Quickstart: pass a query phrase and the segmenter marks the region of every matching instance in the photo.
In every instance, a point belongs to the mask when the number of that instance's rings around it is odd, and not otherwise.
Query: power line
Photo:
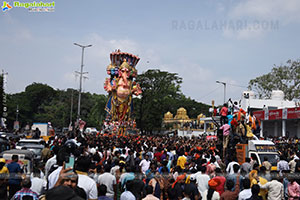
[[[218,86],[218,87],[211,91],[205,95],[199,98],[199,100],[203,99],[207,97],[213,93],[222,86]]]
[[[228,85],[235,86],[235,87],[248,88],[247,86],[243,86],[234,84],[226,83]]]

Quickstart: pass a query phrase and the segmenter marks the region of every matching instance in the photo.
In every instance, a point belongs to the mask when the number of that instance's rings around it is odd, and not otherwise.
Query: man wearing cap
[[[221,183],[219,179],[211,179],[210,181],[209,179],[208,186],[209,184],[209,189],[205,190],[203,193],[202,199],[205,200],[209,199],[209,196],[211,200],[219,200],[220,198],[220,194],[216,191],[216,187],[218,187]]]

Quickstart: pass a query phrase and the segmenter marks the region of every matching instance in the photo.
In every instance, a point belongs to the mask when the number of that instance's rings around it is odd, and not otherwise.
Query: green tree
[[[172,113],[176,114],[177,109],[181,107],[184,107],[187,111],[188,116],[192,119],[196,119],[198,115],[202,113],[203,114],[207,116],[209,115],[209,107],[211,106],[195,101],[197,100],[191,99],[189,96],[188,99],[185,95],[181,94],[179,99],[175,99],[176,101],[176,110],[171,110],[173,111]]]
[[[90,126],[100,129],[103,121],[105,119],[106,113],[104,109],[106,105],[107,99],[108,98],[104,95],[93,94],[90,98],[91,102],[90,106],[88,110],[88,115],[87,113],[86,118],[83,118],[87,123]]]
[[[137,122],[142,132],[146,131],[147,132],[151,133],[155,130],[160,129],[162,121],[163,115],[169,108],[172,103],[172,101],[180,96],[180,84],[182,83],[182,79],[175,73],[171,73],[163,71],[155,69],[157,70],[149,70],[142,74],[138,76],[137,81],[140,85],[143,91],[142,96],[140,100],[136,100],[135,102],[139,102],[139,105],[136,110]]]
[[[289,59],[285,65],[276,66],[276,64],[270,73],[260,76],[254,79],[250,80],[248,88],[257,92],[260,99],[261,98],[270,98],[272,90],[282,90],[285,95],[285,99],[289,100],[298,99],[300,98],[300,60],[293,61]]]
[[[55,90],[50,86],[38,83],[34,83],[28,86],[27,86],[24,92],[13,94],[9,94],[7,98],[8,106],[8,127],[12,128],[15,119],[17,106],[19,106],[19,119],[21,127],[24,127],[27,123],[31,124],[34,122],[51,122],[54,127],[59,128],[68,126],[70,122],[71,103],[72,95],[73,98],[72,122],[75,122],[77,114],[78,91],[73,89],[61,90]],[[87,122],[87,126],[92,126],[100,128],[103,118],[104,120],[105,113],[104,109],[107,99],[105,95],[101,95],[86,93],[82,93],[81,110],[81,119]]]
[[[35,113],[40,109],[40,105],[49,103],[57,94],[55,90],[51,87],[45,84],[37,83],[33,83],[25,88],[25,92],[27,100],[28,101],[29,101],[30,106],[32,109],[33,113]]]

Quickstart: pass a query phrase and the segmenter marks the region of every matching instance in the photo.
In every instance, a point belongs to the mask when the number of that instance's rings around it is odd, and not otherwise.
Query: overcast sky
[[[106,94],[103,88],[103,84],[106,77],[106,66],[110,63],[109,54],[116,49],[138,55],[141,59],[137,67],[140,74],[148,69],[159,69],[177,73],[183,78],[182,93],[198,101],[210,103],[213,98],[220,105],[223,101],[223,86],[216,83],[216,80],[225,81],[227,85],[227,98],[239,99],[249,80],[266,73],[270,72],[274,64],[278,65],[284,63],[289,59],[299,59],[300,45],[300,0],[251,0],[235,1],[225,0],[221,1],[213,0],[202,1],[198,0],[148,0],[108,1],[104,0],[90,1],[60,0],[55,2],[55,11],[47,13],[33,13],[24,8],[13,8],[8,11],[0,13],[0,68],[8,73],[6,92],[13,93],[23,91],[25,87],[33,82],[45,83],[55,88],[63,89],[79,87],[79,79],[73,71],[80,71],[81,48],[72,44],[76,42],[82,44],[92,44],[93,46],[85,51],[84,71],[89,72],[88,79],[84,81],[84,91],[101,94]],[[48,0],[43,2],[53,2]]]

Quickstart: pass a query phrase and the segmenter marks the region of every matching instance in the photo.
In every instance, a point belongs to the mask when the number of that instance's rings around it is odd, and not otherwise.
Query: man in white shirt
[[[136,198],[133,193],[133,186],[132,181],[128,181],[126,184],[126,191],[121,194],[120,199],[121,200],[136,200]]]
[[[56,164],[57,164],[57,155],[59,151],[59,148],[56,146],[55,145],[52,149],[51,154],[53,154],[53,156],[47,160],[47,161],[45,165],[45,176],[47,177],[49,176],[49,172],[52,166]]]
[[[55,185],[59,177],[60,171],[62,170],[62,166],[60,166],[48,176],[48,190],[53,188]]]
[[[59,177],[60,172],[62,169],[63,164],[65,160],[69,155],[70,154],[66,153],[64,149],[61,149],[57,154],[56,159],[58,167],[58,168],[51,173],[49,174],[48,179],[48,190],[53,188],[55,185]]]
[[[290,166],[291,173],[294,173],[296,168],[297,160],[299,160],[299,158],[296,154],[295,152],[291,152],[294,154],[291,155],[291,159],[289,163],[289,168]]]
[[[116,192],[116,177],[110,173],[111,168],[108,166],[106,166],[105,169],[105,173],[101,174],[98,178],[98,184],[101,185],[103,184],[104,185],[107,187],[107,191],[106,196],[111,198],[114,199]]]
[[[277,171],[278,169],[281,173],[283,170],[290,170],[288,162],[286,161],[284,156],[280,156],[280,160],[277,164]]]
[[[234,170],[233,167],[235,164],[239,165],[239,163],[233,160],[231,160],[231,161],[228,165],[226,169],[226,172],[230,174],[234,174]]]
[[[87,172],[88,172],[91,162],[91,160],[87,157],[81,156],[83,157],[79,157],[76,162],[76,172],[78,175],[78,186],[82,188],[83,188],[86,193],[88,199],[91,200],[97,200],[98,198],[98,194],[96,182],[91,178],[89,177]]]
[[[150,185],[148,185],[148,187],[147,185],[145,189],[146,193],[146,197],[141,200],[159,200],[159,198],[155,197],[153,194],[153,190],[154,190],[152,186]]]
[[[139,165],[141,168],[142,173],[144,173],[149,169],[150,165],[149,157],[146,153],[144,157],[144,158],[140,163]]]
[[[240,192],[238,200],[245,200],[249,199],[252,195],[251,189],[250,186],[250,180],[247,178],[246,177],[243,181],[243,185],[244,189]]]
[[[268,200],[284,200],[284,188],[282,183],[277,180],[281,180],[280,181],[283,179],[279,177],[277,173],[273,173],[272,171],[272,181],[265,183],[267,184],[262,185],[259,181],[259,179],[257,179],[259,185],[261,189],[267,189],[268,191]]]
[[[32,173],[31,180],[31,185],[30,189],[35,192],[39,195],[41,195],[43,191],[45,184],[46,181],[42,178],[41,177],[41,173],[39,169],[34,169],[34,172]]]
[[[58,151],[58,153],[56,155],[56,159],[55,159],[58,166],[58,168],[49,174],[48,175],[48,190],[53,188],[55,185],[59,177],[60,172],[62,169],[62,167],[66,159],[69,155],[63,148],[59,149],[59,151],[57,147],[55,147],[55,151]]]
[[[48,177],[50,169],[51,169],[51,167],[57,163],[56,156],[55,154],[54,156],[47,160],[46,164],[45,165],[45,176]]]
[[[209,189],[208,182],[210,179],[210,177],[205,173],[206,171],[206,167],[204,166],[199,166],[198,168],[198,172],[195,174],[196,182],[198,190],[201,195],[202,196],[204,192],[205,191]]]

